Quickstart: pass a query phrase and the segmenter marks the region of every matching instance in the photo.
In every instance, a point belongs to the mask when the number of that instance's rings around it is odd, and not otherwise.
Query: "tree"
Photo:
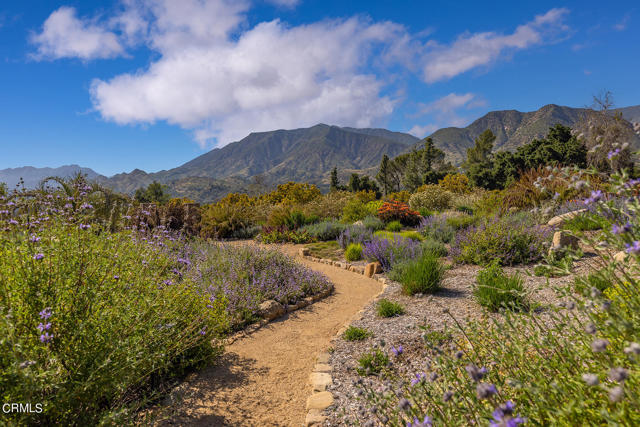
[[[431,138],[424,139],[424,147],[419,150],[415,149],[407,155],[402,182],[405,188],[411,192],[423,184],[429,184],[436,183],[446,175],[446,173],[453,171],[453,167],[449,163],[445,163],[445,153],[441,150],[437,148]]]
[[[379,171],[375,178],[381,186],[383,190],[383,193],[385,196],[391,192],[393,187],[391,166],[390,164],[390,160],[387,154],[384,154],[382,158]]]
[[[633,125],[624,119],[620,113],[612,113],[610,108],[614,106],[613,95],[609,92],[605,92],[593,98],[592,111],[586,113],[580,123],[576,126],[579,132],[578,138],[584,143],[587,149],[587,164],[602,172],[607,173],[624,169],[630,169],[634,166],[630,146],[635,137]]]
[[[352,173],[350,177],[349,183],[348,186],[349,191],[354,192],[360,191],[360,178],[358,174],[356,173]]]
[[[5,196],[7,193],[7,185],[5,183],[1,182],[0,183],[0,196]]]
[[[467,149],[467,159],[465,163],[465,168],[467,169],[471,167],[471,165],[478,163],[483,163],[490,160],[493,147],[496,137],[490,129],[487,129],[479,135],[474,141],[475,145],[472,147]]]
[[[154,181],[145,188],[140,188],[136,190],[135,194],[135,198],[138,202],[143,203],[156,203],[163,204],[168,202],[171,197],[168,191],[168,186],[162,184],[156,181]]]
[[[340,183],[339,181],[337,167],[334,167],[331,172],[330,181],[330,191],[333,192],[338,191],[340,188]]]

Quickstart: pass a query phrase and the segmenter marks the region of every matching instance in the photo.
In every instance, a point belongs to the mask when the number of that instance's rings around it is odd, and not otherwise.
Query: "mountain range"
[[[206,203],[220,198],[229,192],[258,192],[276,184],[288,181],[303,181],[317,184],[327,189],[330,171],[336,166],[344,180],[352,172],[373,173],[384,154],[393,157],[406,152],[421,143],[419,138],[408,134],[381,129],[362,129],[319,124],[309,128],[252,133],[241,140],[210,151],[178,167],[153,173],[147,173],[138,169],[108,177],[100,175],[90,169],[74,165],[57,168],[35,168],[29,167],[0,170],[0,182],[6,182],[11,188],[21,176],[27,187],[33,187],[46,176],[70,176],[79,171],[117,191],[132,194],[136,189],[155,181],[167,184],[172,194]],[[521,112],[514,110],[492,111],[463,128],[448,127],[438,130],[429,136],[445,152],[448,160],[457,166],[466,158],[466,149],[472,146],[476,137],[486,129],[491,129],[496,136],[493,150],[512,150],[546,134],[549,128],[558,123],[573,127],[593,111],[583,108],[574,108],[550,104],[532,112]],[[631,122],[640,122],[640,105],[613,110]]]

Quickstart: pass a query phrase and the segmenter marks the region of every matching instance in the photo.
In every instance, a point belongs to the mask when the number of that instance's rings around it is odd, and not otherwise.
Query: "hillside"
[[[445,151],[449,160],[454,164],[460,164],[466,157],[466,149],[474,145],[474,139],[486,129],[491,129],[496,136],[494,151],[503,150],[511,151],[529,142],[533,139],[545,136],[550,126],[557,124],[574,127],[593,111],[583,108],[574,108],[550,104],[532,112],[521,112],[514,110],[493,111],[476,120],[468,126],[464,128],[451,127],[438,130],[430,135],[438,147]],[[614,112],[621,112],[624,118],[631,122],[640,122],[640,105],[612,110]]]
[[[337,167],[342,171],[367,169],[378,165],[383,154],[387,154],[392,157],[404,152],[419,139],[410,135],[381,129],[355,129],[319,124],[309,128],[252,133],[241,140],[210,151],[174,169],[150,174],[140,170],[119,174],[107,179],[102,179],[103,183],[119,191],[131,193],[141,186],[156,180],[170,185],[175,194],[207,201],[223,196],[226,192],[249,188],[253,177],[260,176],[264,182],[273,184],[292,180],[319,183],[326,182],[332,168]]]

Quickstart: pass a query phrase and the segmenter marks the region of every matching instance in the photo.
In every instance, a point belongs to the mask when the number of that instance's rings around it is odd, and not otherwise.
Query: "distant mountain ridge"
[[[0,182],[7,182],[11,189],[22,175],[27,187],[34,187],[46,176],[71,176],[79,171],[117,191],[133,194],[136,189],[157,181],[168,185],[173,195],[191,198],[200,202],[212,202],[231,192],[263,191],[266,187],[289,181],[304,181],[317,184],[326,190],[331,169],[336,166],[344,179],[352,172],[374,174],[384,153],[391,157],[407,152],[421,143],[419,138],[409,134],[382,129],[341,127],[319,124],[308,128],[251,133],[241,140],[210,151],[176,168],[150,173],[138,169],[108,177],[100,175],[88,168],[72,165],[55,168],[35,168],[29,167],[0,170]],[[466,149],[472,146],[476,137],[486,129],[491,129],[496,136],[494,150],[514,150],[518,147],[547,134],[549,127],[558,123],[572,127],[593,111],[583,108],[574,108],[550,104],[532,112],[520,112],[515,110],[491,111],[464,128],[443,128],[430,135],[452,163],[458,165],[466,158]],[[614,109],[630,122],[640,122],[640,105]]]
[[[211,195],[204,197],[207,201],[222,196],[220,192],[237,187],[244,188],[250,185],[253,177],[260,176],[268,183],[274,184],[293,180],[327,184],[330,171],[335,167],[343,171],[357,171],[377,166],[384,153],[392,157],[403,153],[420,140],[416,136],[380,129],[357,129],[319,124],[308,128],[251,133],[241,140],[210,151],[174,169],[148,174],[137,169],[128,174],[119,174],[102,181],[107,185],[119,191],[130,193],[142,185],[146,185],[154,180],[169,184],[173,187],[194,187],[191,183],[196,177],[199,184],[211,187]]]
[[[90,179],[107,179],[91,169],[73,164],[74,165],[66,165],[55,168],[46,167],[38,168],[30,166],[4,169],[0,170],[0,182],[6,183],[8,188],[11,189],[18,185],[22,177],[25,187],[30,188],[35,188],[44,179],[51,176],[55,176],[67,178],[75,175],[79,172],[86,175]]]
[[[461,164],[466,158],[466,150],[473,145],[476,137],[486,129],[490,129],[497,136],[494,144],[494,151],[503,150],[512,151],[536,138],[544,137],[547,133],[549,128],[557,124],[573,127],[589,114],[593,114],[593,110],[582,108],[575,108],[550,104],[532,112],[521,112],[514,110],[493,111],[476,120],[468,126],[464,128],[451,127],[438,130],[430,135],[436,145],[447,153],[447,158],[455,164]],[[627,121],[634,122],[640,121],[640,105],[612,110],[614,112],[620,112]]]

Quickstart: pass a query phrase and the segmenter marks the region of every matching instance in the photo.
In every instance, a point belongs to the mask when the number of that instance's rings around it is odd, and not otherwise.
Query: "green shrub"
[[[429,209],[423,208],[416,209],[422,217],[429,217],[435,214],[435,211]]]
[[[387,299],[383,298],[384,299],[379,300],[377,304],[377,314],[381,317],[387,318],[402,315],[406,312],[403,306],[397,303],[391,301]]]
[[[345,257],[347,261],[357,261],[361,259],[362,259],[362,254],[363,248],[361,244],[357,243],[352,243],[347,246],[347,247],[345,251]]]
[[[446,216],[442,215],[435,215],[433,216],[427,217],[422,220],[418,228],[419,233],[427,239],[433,240],[444,243],[449,243],[454,238],[456,231],[452,226],[447,223]]]
[[[439,257],[447,256],[448,251],[445,245],[441,242],[436,240],[431,239],[427,239],[422,242],[421,246],[424,253],[425,252],[429,252]]]
[[[439,289],[446,268],[440,262],[438,256],[430,252],[424,252],[421,257],[396,264],[391,271],[389,275],[391,279],[400,283],[404,293],[411,296],[419,293],[422,294],[432,293]]]
[[[358,374],[362,376],[369,375],[373,375],[378,374],[389,365],[389,359],[387,355],[381,350],[378,348],[376,348],[371,350],[363,355],[358,359],[359,366],[356,370]]]
[[[317,223],[303,226],[298,231],[302,233],[308,233],[311,237],[320,241],[325,241],[334,240],[346,229],[346,225],[340,222],[333,220],[327,220]]]
[[[494,262],[489,266],[478,273],[473,293],[478,303],[491,311],[497,311],[501,308],[505,308],[518,311],[527,308],[527,304],[523,286],[523,280],[518,274],[512,275],[506,275],[498,263]]]
[[[377,231],[373,235],[381,238],[385,238],[393,241],[398,237],[405,239],[409,239],[419,241],[423,240],[424,238],[419,232],[410,230],[398,232],[382,231]]]
[[[475,217],[467,215],[459,215],[455,216],[450,216],[446,218],[446,223],[456,230],[466,228],[477,223],[478,219]]]
[[[367,206],[364,202],[356,198],[354,198],[347,203],[343,209],[343,212],[341,220],[346,223],[351,223],[362,220],[373,213]]]
[[[375,216],[369,215],[362,220],[362,225],[366,228],[371,230],[376,231],[384,229],[385,225],[384,222],[377,217]]]
[[[564,222],[562,228],[574,232],[578,232],[587,231],[598,230],[602,228],[602,221],[595,216],[591,215],[580,214],[572,217]]]
[[[409,200],[409,205],[412,209],[417,210],[421,208],[440,211],[451,207],[452,193],[443,189],[443,188],[437,185],[427,185],[420,188],[420,191],[412,195]]]
[[[385,230],[392,232],[397,232],[401,231],[403,227],[401,223],[398,221],[392,221],[386,224]]]
[[[545,251],[545,245],[549,239],[549,231],[538,227],[531,227],[524,221],[506,217],[500,218],[496,217],[477,226],[468,228],[459,232],[451,248],[451,253],[457,262],[461,262],[482,265],[486,265],[497,259],[502,265],[524,264],[534,262],[542,258]]]
[[[344,339],[348,341],[360,341],[372,336],[372,333],[366,329],[353,326],[349,326],[346,330],[343,335]]]

